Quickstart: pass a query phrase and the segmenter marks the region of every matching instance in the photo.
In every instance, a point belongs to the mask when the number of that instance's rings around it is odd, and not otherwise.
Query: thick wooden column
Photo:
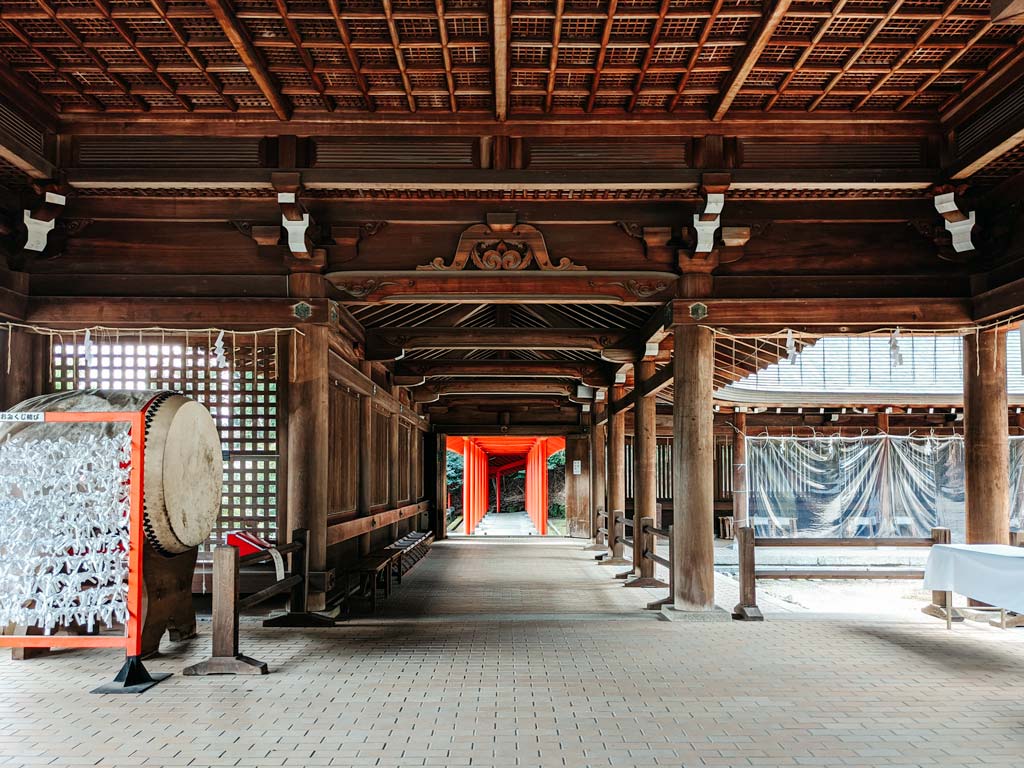
[[[325,572],[326,565],[329,453],[328,424],[330,382],[328,377],[329,331],[326,327],[312,326],[295,335],[288,393],[287,491],[287,517],[289,529],[306,528],[309,536],[309,567],[311,572]],[[325,609],[326,596],[324,592],[310,590],[308,598],[309,611]]]
[[[371,396],[359,395],[359,435],[360,441],[358,487],[358,511],[361,516],[371,515],[372,497],[373,467],[374,448],[373,443],[373,402]],[[359,536],[359,549],[361,554],[368,554],[371,548],[371,535],[367,533]],[[372,365],[364,361],[361,365],[362,373],[368,377],[372,377]]]
[[[601,565],[627,565],[631,563],[623,557],[623,545],[621,541],[622,527],[615,523],[615,519],[625,515],[625,412],[621,410],[609,417],[608,426],[608,444],[607,453],[608,475],[607,482],[608,504],[608,546],[609,556],[601,561]],[[625,388],[619,384],[612,388],[612,402],[618,401],[625,395]]]
[[[656,426],[656,399],[654,395],[637,398],[634,413],[633,469],[634,506],[633,521],[633,568],[638,577],[627,583],[627,586],[658,586],[662,583],[655,580],[654,562],[642,556],[645,549],[654,549],[653,537],[649,540],[642,530],[642,519],[656,519],[657,501],[656,459],[657,455]],[[644,360],[635,365],[635,389],[655,375],[657,365],[652,361]]]
[[[965,414],[964,419],[965,453],[966,537],[968,543],[1009,543],[1009,450],[1007,404],[1006,343],[1005,332],[985,331],[965,336],[963,345]]]
[[[673,500],[674,520],[673,564],[674,572],[674,609],[687,611],[709,611],[714,609],[714,522],[713,351],[713,335],[710,329],[698,326],[682,325],[674,328]]]
[[[733,466],[732,487],[733,517],[735,527],[744,527],[748,525],[748,497],[747,474],[746,429],[746,412],[735,412],[733,422],[735,429],[733,440]]]
[[[402,472],[407,472],[407,468],[399,466],[400,415],[396,412],[389,415],[388,464],[388,509],[396,509],[400,504],[400,489]],[[398,523],[389,524],[389,535],[392,542],[398,539]],[[392,387],[392,395],[397,399],[400,394],[397,387]]]
[[[49,366],[46,357],[48,346],[44,336],[21,330],[12,328],[5,331],[0,331],[0,410],[9,408],[23,400],[43,394],[46,388],[44,378]]]
[[[591,508],[591,471],[590,467],[591,441],[590,437],[567,437],[565,443],[565,466],[566,536],[577,538],[589,538],[592,515]]]
[[[431,526],[436,540],[447,539],[447,497],[448,493],[446,472],[447,464],[447,440],[444,434],[422,433],[424,453],[423,469],[425,476],[424,488],[432,507],[431,518]]]
[[[593,540],[591,547],[596,550],[603,550],[605,546],[604,536],[597,531],[602,525],[597,515],[607,512],[606,485],[607,470],[606,463],[607,431],[605,424],[594,425],[590,444],[591,448],[591,471],[590,469],[592,514],[591,521],[591,533]]]

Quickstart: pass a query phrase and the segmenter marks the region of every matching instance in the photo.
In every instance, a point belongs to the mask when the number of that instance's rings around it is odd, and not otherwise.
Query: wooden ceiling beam
[[[618,0],[609,0],[607,7],[607,16],[603,27],[599,50],[591,83],[590,89],[585,108],[586,113],[592,112],[595,104],[598,91],[613,27],[615,22],[615,16]]]
[[[403,351],[418,349],[520,350],[525,349],[550,350],[584,350],[603,352],[607,349],[621,347],[630,334],[620,329],[528,328],[457,328],[423,326],[367,329],[366,358],[376,360],[399,359]]]
[[[148,105],[138,96],[133,93],[123,78],[115,72],[111,71],[106,61],[91,47],[86,45],[73,28],[69,26],[51,5],[45,0],[36,0],[36,4],[40,7],[53,23],[57,25],[66,36],[68,41],[79,48],[81,52],[91,60],[104,76],[110,79],[123,95],[127,96],[141,112],[148,111]],[[34,52],[38,52],[38,46],[28,45]]]
[[[188,37],[176,18],[171,16],[164,0],[150,0],[150,4],[159,17],[166,25],[181,48],[199,71],[210,86],[220,97],[226,108],[233,112],[237,111],[238,107],[234,99],[224,93],[224,87],[209,71],[209,64],[201,58],[193,47],[188,45]]]
[[[509,26],[510,0],[493,0],[492,9],[492,26],[493,33],[492,42],[495,108],[495,118],[500,123],[504,123],[508,116],[509,93],[508,88],[509,60],[509,45],[510,31]]]
[[[219,328],[245,330],[279,327],[287,327],[330,323],[329,302],[325,299],[304,299],[310,310],[309,316],[301,320],[295,314],[296,298],[239,298],[229,299],[184,297],[30,297],[26,322],[50,327],[79,328],[96,325],[124,328],[159,326],[174,328]]]
[[[397,120],[393,115],[345,118],[336,113],[319,115],[304,113],[286,124],[268,114],[211,113],[189,117],[169,112],[123,113],[99,114],[69,110],[61,114],[63,132],[79,135],[144,135],[271,136],[283,134],[352,137],[400,136],[451,137],[508,136],[527,138],[620,138],[631,135],[689,138],[696,135],[719,134],[741,137],[821,138],[886,140],[940,135],[933,115],[886,112],[866,112],[854,115],[771,113],[734,110],[721,122],[698,117],[681,120],[675,115],[656,114],[621,117],[596,113],[584,117],[560,116],[558,120],[528,115],[499,119],[466,113],[455,120],[445,114],[419,114],[414,121]]]
[[[207,5],[228,39],[279,119],[283,121],[289,120],[291,116],[291,109],[275,84],[262,55],[254,46],[245,30],[239,23],[225,0],[206,0]]]
[[[532,379],[496,378],[497,379],[462,380],[418,387],[413,392],[413,403],[428,403],[438,401],[442,396],[487,395],[536,395],[569,397],[574,393],[575,385],[552,381],[536,380]]]
[[[156,79],[167,93],[179,103],[186,112],[192,112],[193,108],[191,102],[181,95],[176,88],[158,68],[157,64],[149,53],[137,44],[136,38],[124,23],[113,14],[106,0],[92,0],[93,4],[100,12],[104,18],[115,30],[125,43],[138,57],[152,76]],[[137,89],[132,88],[133,94],[137,93]]]
[[[763,14],[760,22],[753,34],[751,40],[738,65],[734,67],[731,74],[722,88],[722,95],[712,113],[712,119],[717,122],[722,120],[745,83],[747,78],[756,65],[759,58],[774,34],[777,27],[790,8],[792,0],[776,0],[769,13]]]
[[[292,44],[309,78],[320,97],[326,111],[330,112],[334,111],[334,100],[326,94],[326,86],[316,67],[311,55],[305,47],[304,42],[295,23],[290,16],[286,0],[275,0],[275,6]]]
[[[381,5],[383,9],[393,51],[405,92],[406,99],[410,112],[416,113],[417,105],[413,92],[413,88],[408,73],[404,55],[401,46],[401,42],[395,21],[393,9],[391,0],[381,0]]]
[[[377,107],[369,92],[368,82],[362,71],[362,66],[357,52],[354,47],[346,22],[343,17],[340,7],[340,0],[328,0],[328,4],[337,29],[358,87],[368,111],[373,113]]]
[[[587,379],[605,374],[604,365],[596,362],[592,363],[559,361],[537,361],[510,359],[491,359],[489,360],[443,361],[428,361],[404,360],[396,363],[394,370],[396,376],[426,379],[441,377],[482,377],[495,376]]]
[[[917,326],[932,328],[945,327],[952,329],[969,326],[973,323],[972,306],[970,299],[922,298],[878,299],[719,299],[693,299],[673,301],[674,323],[684,325],[698,324],[727,329],[740,335],[746,334],[763,335],[767,331],[789,328],[798,329],[839,330],[846,329],[862,332],[869,329],[887,329],[897,326],[910,328]],[[699,302],[707,308],[707,314],[698,320],[691,316],[690,305]]]
[[[644,58],[632,89],[632,93],[626,107],[626,111],[631,113],[635,110],[646,76],[654,57],[656,48],[661,36],[662,29],[671,6],[671,0],[662,0],[657,17],[654,22]]]

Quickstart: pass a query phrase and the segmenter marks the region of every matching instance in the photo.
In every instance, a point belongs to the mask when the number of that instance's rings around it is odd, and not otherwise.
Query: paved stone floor
[[[465,539],[439,543],[379,614],[328,630],[264,629],[250,619],[242,627],[242,651],[271,664],[270,676],[185,678],[179,670],[209,652],[209,623],[204,621],[199,640],[150,662],[150,668],[176,675],[142,696],[94,696],[86,692],[112,675],[119,663],[114,651],[74,651],[22,663],[0,659],[0,765],[205,766],[709,766],[965,766],[1020,765],[1024,754],[1024,698],[1021,694],[1024,631],[1002,631],[972,624],[947,632],[940,621],[900,621],[884,616],[831,621],[810,613],[770,614],[763,624],[661,621],[640,607],[653,593],[623,587],[576,542],[536,539]]]

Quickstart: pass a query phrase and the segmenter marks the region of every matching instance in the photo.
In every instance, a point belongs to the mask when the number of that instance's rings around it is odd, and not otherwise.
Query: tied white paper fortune
[[[73,441],[64,437],[24,439],[22,432],[0,442],[0,625],[37,626],[47,631],[73,624],[92,630],[98,622],[108,626],[126,621],[130,499],[129,492],[131,445],[127,426],[118,425],[114,435],[102,434],[110,429],[85,431]]]

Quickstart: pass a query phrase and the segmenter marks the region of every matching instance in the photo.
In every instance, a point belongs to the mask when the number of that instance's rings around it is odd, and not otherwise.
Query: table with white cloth
[[[932,547],[925,567],[924,588],[947,593],[946,618],[948,627],[953,617],[951,598],[953,592],[998,608],[1005,627],[1005,610],[1024,614],[1024,548],[997,544],[937,544]]]

